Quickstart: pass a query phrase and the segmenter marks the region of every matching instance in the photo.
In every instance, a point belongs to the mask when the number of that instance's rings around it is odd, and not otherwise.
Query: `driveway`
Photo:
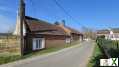
[[[89,58],[92,54],[94,46],[94,42],[92,41],[86,41],[82,43],[72,47],[61,50],[57,52],[51,53],[47,55],[39,56],[33,58],[25,59],[27,60],[22,60],[18,62],[12,63],[6,65],[0,66],[1,67],[86,67],[86,63],[87,65],[88,61],[90,58]]]

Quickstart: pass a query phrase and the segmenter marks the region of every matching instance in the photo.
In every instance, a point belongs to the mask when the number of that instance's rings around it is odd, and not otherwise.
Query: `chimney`
[[[57,21],[53,24],[61,26],[65,26],[65,20],[63,20],[60,22]]]
[[[53,24],[58,25],[59,25],[59,22],[57,21]]]
[[[61,23],[61,25],[65,26],[65,20],[62,20]]]

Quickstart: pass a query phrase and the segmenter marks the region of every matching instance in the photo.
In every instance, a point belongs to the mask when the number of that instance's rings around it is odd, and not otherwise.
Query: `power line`
[[[84,27],[86,27],[82,24],[78,22],[80,21],[78,21],[67,12],[63,6],[62,8],[62,5],[57,1],[59,0],[53,0],[54,2],[65,14],[75,22],[76,22],[80,25]],[[33,6],[36,6],[33,1],[34,0],[32,0],[30,1],[32,6],[35,11],[37,9]],[[34,12],[36,16],[36,14],[38,12]]]
[[[32,5],[32,10],[34,10],[34,12],[33,12],[35,16],[37,16],[37,12],[36,5],[33,0],[30,0],[31,5],[30,3],[31,7]]]
[[[37,10],[40,8],[37,8],[38,6],[36,2],[34,1],[36,0],[30,0],[32,8],[30,9],[34,10],[34,13],[32,13],[36,16],[34,17],[38,17],[38,15],[39,15],[41,11],[38,12]],[[44,9],[43,12],[46,12]],[[46,13],[45,16],[48,16]],[[42,17],[41,15],[40,17]],[[35,9],[35,7],[36,7],[36,8]]]
[[[75,17],[73,17],[66,11],[64,7],[63,8],[57,0],[53,0],[56,5],[69,17],[70,18],[82,26],[85,26],[80,23],[75,19],[73,18]]]
[[[53,0],[58,7],[68,16],[71,18],[73,17],[71,16],[70,16],[68,12],[56,1],[58,0]]]

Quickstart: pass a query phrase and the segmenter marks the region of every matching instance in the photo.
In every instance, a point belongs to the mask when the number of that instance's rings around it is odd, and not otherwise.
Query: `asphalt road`
[[[29,61],[30,60],[26,60],[26,61],[19,64],[20,63],[18,63],[14,65],[12,67],[86,67],[86,63],[87,65],[88,61],[90,58],[89,58],[92,54],[94,46],[94,43],[91,41],[85,41],[87,42],[83,42],[83,43],[71,48],[62,50],[58,52],[47,56],[37,57],[36,58]],[[10,67],[11,67],[10,65],[7,66]]]

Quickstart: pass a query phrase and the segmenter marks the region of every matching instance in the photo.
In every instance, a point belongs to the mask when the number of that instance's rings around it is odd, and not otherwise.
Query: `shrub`
[[[100,37],[99,36],[96,40],[96,42],[99,46],[103,47],[104,50],[107,50],[108,54],[112,57],[119,57],[119,41],[106,40],[102,37],[104,36]]]
[[[2,54],[4,55],[0,55],[0,64],[2,64],[6,63],[20,59],[22,57],[19,55],[12,55],[8,54],[10,55]]]

